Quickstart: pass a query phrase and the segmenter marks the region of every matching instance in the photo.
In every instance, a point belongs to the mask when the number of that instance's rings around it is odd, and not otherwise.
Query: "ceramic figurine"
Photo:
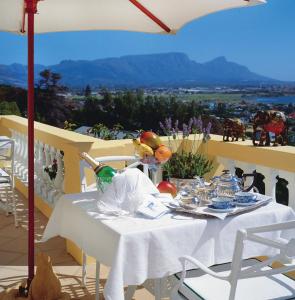
[[[245,139],[245,126],[241,120],[239,119],[235,119],[227,118],[224,120],[223,127],[224,132],[223,135],[223,141],[229,141],[229,138],[231,138],[231,141],[238,141],[240,137],[241,138],[243,142]]]
[[[283,112],[271,110],[265,111],[258,111],[255,115],[253,119],[253,145],[255,146],[259,145],[260,146],[270,146],[271,142],[270,133],[273,133],[275,136],[273,146],[278,146],[278,144],[285,145],[287,144],[287,130],[288,130],[286,118]]]

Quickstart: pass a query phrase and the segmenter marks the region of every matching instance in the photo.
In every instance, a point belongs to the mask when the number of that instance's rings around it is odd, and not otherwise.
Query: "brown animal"
[[[253,119],[253,145],[255,146],[259,145],[260,146],[270,146],[271,141],[270,138],[270,132],[275,133],[275,138],[273,146],[278,146],[278,144],[285,145],[287,144],[287,134],[288,128],[286,118],[283,112],[272,110],[265,111],[258,111],[255,115]],[[260,142],[257,144],[256,142]]]
[[[52,300],[67,299],[71,299],[65,295],[61,291],[61,285],[59,280],[53,271],[51,259],[49,256],[44,253],[37,253],[36,265],[37,264],[36,274],[31,283],[29,291],[29,295],[28,300]]]
[[[240,119],[234,119],[228,118],[224,120],[223,127],[223,141],[229,141],[229,138],[233,139],[230,141],[238,141],[240,137],[241,138],[243,142],[245,139],[245,126]]]

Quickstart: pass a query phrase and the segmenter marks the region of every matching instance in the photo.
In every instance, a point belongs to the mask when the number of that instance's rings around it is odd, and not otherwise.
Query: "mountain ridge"
[[[169,53],[130,55],[91,60],[63,60],[58,64],[48,66],[40,65],[35,65],[35,75],[37,80],[41,70],[45,69],[49,69],[54,72],[60,73],[62,77],[62,84],[74,88],[79,88],[84,87],[88,84],[94,88],[102,86],[113,87],[136,87],[183,86],[206,85],[216,85],[220,84],[229,85],[235,85],[260,84],[264,83],[269,84],[280,83],[281,81],[251,72],[247,67],[234,62],[228,61],[225,56],[220,56],[204,63],[199,63],[189,58],[185,53],[177,52],[169,52]],[[9,65],[0,65],[0,83],[21,86],[26,86],[27,67],[21,64],[15,63]]]

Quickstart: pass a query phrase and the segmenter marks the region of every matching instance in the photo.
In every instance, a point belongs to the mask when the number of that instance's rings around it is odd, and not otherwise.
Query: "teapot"
[[[230,174],[230,170],[224,170],[222,175],[220,176],[215,176],[212,180],[215,187],[216,195],[219,197],[234,197],[235,193],[239,192],[243,190],[243,180],[234,175]]]

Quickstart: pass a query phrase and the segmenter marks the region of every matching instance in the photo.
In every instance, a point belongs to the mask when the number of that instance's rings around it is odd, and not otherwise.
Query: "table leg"
[[[155,300],[161,300],[161,278],[157,278],[159,279],[155,279],[154,282],[154,286]]]
[[[99,295],[99,291],[100,275],[100,264],[97,260],[96,263],[96,274],[95,289],[96,294],[95,295],[95,300],[99,300],[100,296]]]
[[[86,287],[86,271],[87,257],[84,251],[83,250],[82,263],[82,286],[85,287]]]
[[[135,285],[129,285],[125,293],[125,300],[132,300],[132,298],[136,290],[137,286]]]

